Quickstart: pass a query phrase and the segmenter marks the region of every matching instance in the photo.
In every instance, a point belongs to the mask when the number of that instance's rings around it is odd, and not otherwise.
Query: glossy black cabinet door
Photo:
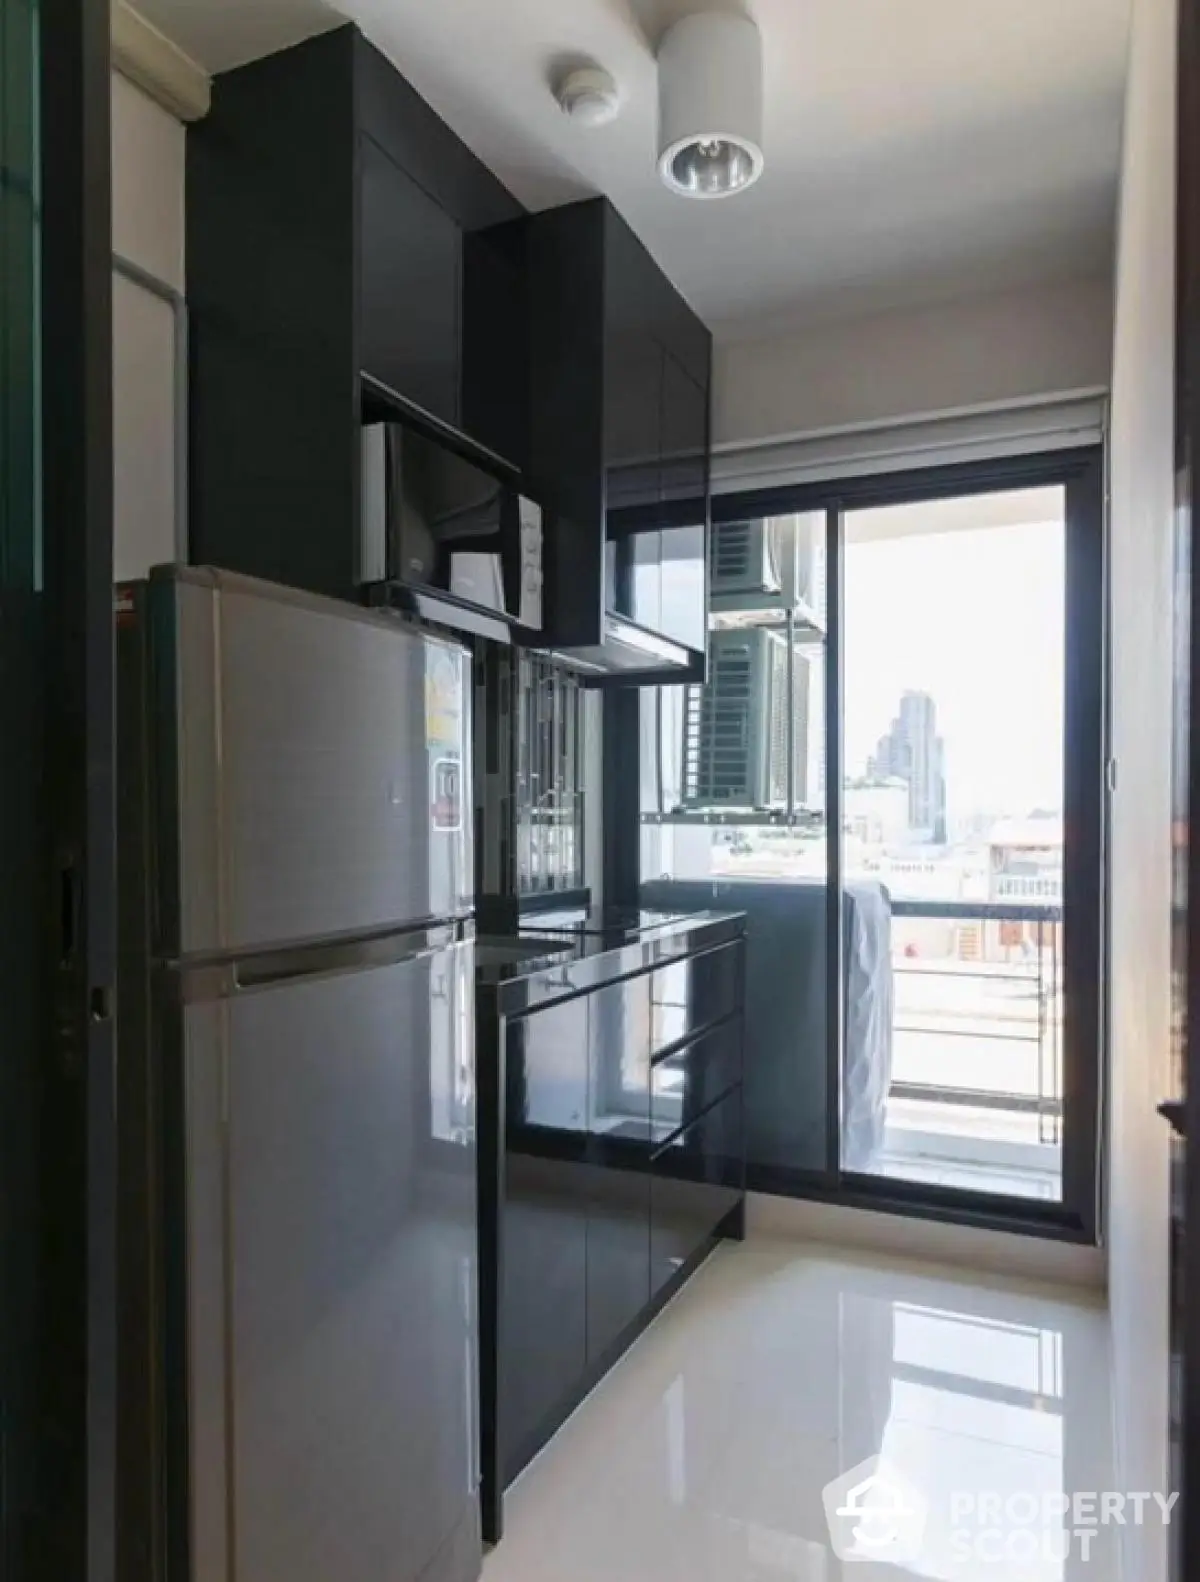
[[[661,496],[661,416],[663,396],[663,352],[655,337],[630,329],[611,334],[604,352],[604,458],[606,511],[610,514],[631,510],[654,511]]]
[[[707,632],[708,394],[657,338],[643,329],[623,334],[611,341],[606,354],[606,526],[614,545],[616,574],[607,586],[609,607],[646,627],[702,651]]]
[[[471,324],[468,330],[463,238],[524,224],[524,209],[357,29],[349,24],[215,77],[210,113],[190,129],[187,145],[187,266],[191,329],[189,516],[193,559],[357,602],[361,595],[361,375],[371,375],[402,398],[523,466],[528,391],[514,365],[529,362],[528,336],[512,303],[524,264],[484,247],[471,274]]]
[[[361,475],[357,449],[358,379],[355,308],[357,280],[353,29],[343,29],[214,77],[210,113],[189,127],[186,143],[186,268],[189,315],[188,484],[190,559],[340,598],[358,598],[357,492]]]
[[[521,470],[529,466],[529,348],[524,231],[520,224],[508,223],[463,234],[462,425],[465,432]]]
[[[588,1085],[588,1001],[584,997],[510,1023],[506,1051],[505,1204],[502,1228],[501,1353],[499,1372],[499,1437],[505,1479],[511,1479],[537,1447],[539,1436],[577,1386],[587,1362],[587,1282],[588,1166],[586,1162]]]
[[[705,558],[702,541],[707,521],[707,460],[710,335],[608,200],[594,199],[537,214],[528,221],[529,267],[531,470],[548,503],[549,633],[555,646],[604,650],[606,611],[667,636],[672,626],[697,653],[705,649]],[[663,539],[664,528],[693,528],[686,555]],[[622,666],[612,649],[590,656],[615,674]],[[662,663],[664,679],[681,672],[687,657]]]
[[[702,1248],[725,1216],[741,1202],[744,1186],[744,1158],[742,1092],[740,1086],[719,1101],[655,1155],[651,1169],[651,1292],[658,1292],[685,1262]]]
[[[667,517],[680,523],[704,521],[706,514],[706,495],[708,475],[708,391],[696,382],[669,350],[663,351],[661,426],[661,467],[662,499],[673,508]]]
[[[655,1054],[728,1016],[742,1004],[743,944],[737,943],[706,952],[655,970],[651,978],[651,1027],[652,1049]]]
[[[440,204],[369,137],[360,138],[361,202],[361,354],[363,370],[437,418],[457,426],[460,412],[459,380],[461,261],[461,230]]]
[[[651,1121],[656,1141],[665,1141],[678,1130],[691,1124],[716,1101],[743,1080],[743,1019],[735,1016],[704,1033],[693,1042],[654,1062],[651,1074]]]
[[[660,548],[661,609],[659,631],[695,649],[704,649],[707,638],[707,603],[709,398],[707,388],[698,384],[670,351],[664,351],[661,443],[662,525]]]
[[[642,976],[608,986],[589,998],[589,1099],[588,1106],[587,1351],[589,1364],[603,1357],[627,1326],[635,1320],[649,1300],[649,1166],[651,1152],[649,1118],[649,978]]]

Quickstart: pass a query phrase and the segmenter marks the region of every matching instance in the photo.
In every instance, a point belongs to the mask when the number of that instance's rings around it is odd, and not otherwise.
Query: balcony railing
[[[977,1154],[982,1162],[1003,1149],[1009,1168],[1046,1168],[1047,1152],[1061,1143],[1063,1108],[1062,1057],[1062,910],[1060,905],[1028,899],[982,902],[892,900],[895,1007],[892,1080],[889,1091],[889,1127],[899,1103],[907,1125],[921,1127],[924,1153],[969,1161]]]

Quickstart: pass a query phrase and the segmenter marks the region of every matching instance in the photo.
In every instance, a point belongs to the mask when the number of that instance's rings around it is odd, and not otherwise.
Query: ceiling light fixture
[[[762,174],[762,52],[759,31],[750,17],[722,12],[699,12],[680,19],[664,35],[658,53],[659,91],[659,172],[666,186],[683,196],[706,199],[724,197],[746,189]]]

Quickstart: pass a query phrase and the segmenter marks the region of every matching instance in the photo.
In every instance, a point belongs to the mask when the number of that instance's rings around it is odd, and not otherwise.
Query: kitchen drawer
[[[651,1050],[656,1053],[731,1015],[741,1005],[743,944],[739,941],[679,961],[655,970],[651,976]]]
[[[735,1015],[654,1064],[651,1071],[651,1126],[656,1140],[664,1141],[681,1128],[691,1124],[742,1080],[743,1064],[743,1023],[741,1015]]]
[[[744,1189],[744,1138],[742,1092],[739,1085],[656,1154],[651,1164],[651,1228],[650,1243],[652,1295],[658,1292],[685,1262],[703,1248],[723,1218],[741,1202]]]

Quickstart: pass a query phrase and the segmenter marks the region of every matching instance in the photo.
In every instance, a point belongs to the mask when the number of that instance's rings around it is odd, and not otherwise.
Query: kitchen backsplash
[[[475,661],[476,721],[476,807],[479,899],[482,908],[488,900],[507,901],[577,889],[584,884],[582,691],[574,675],[541,655],[486,642],[478,645]]]

